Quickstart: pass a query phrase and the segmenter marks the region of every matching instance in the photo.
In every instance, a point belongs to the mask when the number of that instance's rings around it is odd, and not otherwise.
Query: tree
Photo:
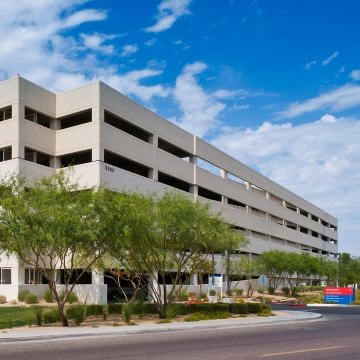
[[[285,269],[287,269],[287,279],[290,289],[292,296],[295,296],[300,284],[311,277],[312,273],[312,269],[311,264],[315,262],[315,258],[309,254],[305,253],[284,253],[285,263]]]
[[[78,184],[72,184],[69,179],[69,172],[61,171],[51,176],[33,180],[20,176],[14,176],[1,182],[0,213],[0,248],[5,251],[8,255],[13,254],[26,265],[39,271],[47,282],[57,304],[59,313],[63,326],[68,326],[68,321],[64,309],[67,298],[83,275],[91,270],[92,266],[109,250],[109,245],[122,230],[124,214],[118,201],[111,191],[104,189],[81,189]],[[65,289],[62,297],[57,288],[60,280],[60,269],[62,274],[61,279]]]
[[[124,233],[124,237],[114,244],[112,255],[122,263],[127,264],[126,268],[132,269],[139,274],[146,274],[147,285],[152,299],[156,303],[160,317],[164,319],[169,305],[186,281],[184,274],[193,274],[204,264],[204,260],[214,251],[221,253],[225,250],[232,250],[241,246],[243,236],[224,222],[218,214],[212,214],[208,206],[200,203],[195,203],[188,197],[176,192],[169,192],[160,197],[155,195],[147,196],[140,194],[134,194],[128,197],[127,213],[129,217],[129,224]],[[165,280],[171,276],[171,283],[168,288]]]
[[[277,250],[271,250],[261,254],[258,261],[260,271],[264,273],[269,279],[269,287],[271,287],[275,290],[288,276],[288,268],[286,264],[287,253],[283,251]]]
[[[338,279],[341,286],[345,286],[353,284],[360,282],[360,260],[356,258],[351,257],[351,255],[347,253],[341,253],[339,257],[339,266]]]

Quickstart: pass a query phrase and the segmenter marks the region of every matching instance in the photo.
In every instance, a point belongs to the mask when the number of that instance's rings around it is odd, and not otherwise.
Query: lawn
[[[29,312],[32,311],[31,308],[19,307],[0,307],[0,329],[10,328],[18,326],[26,325]]]

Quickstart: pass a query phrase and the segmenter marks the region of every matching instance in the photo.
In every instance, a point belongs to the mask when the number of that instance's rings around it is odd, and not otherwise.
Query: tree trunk
[[[69,327],[69,323],[64,311],[64,305],[66,305],[62,303],[58,303],[58,309],[60,317],[62,324],[63,327]]]

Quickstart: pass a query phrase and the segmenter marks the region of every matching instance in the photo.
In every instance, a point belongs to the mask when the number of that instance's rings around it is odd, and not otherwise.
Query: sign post
[[[260,287],[261,285],[263,296],[263,304],[265,304],[265,285],[266,287],[269,281],[266,275],[260,275],[258,279],[258,283]]]

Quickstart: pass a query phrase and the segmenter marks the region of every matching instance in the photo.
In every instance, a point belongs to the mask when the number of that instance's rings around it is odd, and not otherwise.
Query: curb
[[[45,333],[35,333],[36,329],[27,334],[25,332],[11,333],[0,333],[0,344],[17,342],[49,340],[102,336],[124,336],[138,334],[143,334],[195,330],[229,329],[286,324],[296,322],[307,322],[316,321],[322,318],[321,314],[297,311],[278,311],[291,316],[272,318],[250,318],[246,319],[242,318],[238,320],[214,320],[202,321],[191,323],[176,323],[149,325],[110,327],[90,328],[62,328],[49,330]]]

